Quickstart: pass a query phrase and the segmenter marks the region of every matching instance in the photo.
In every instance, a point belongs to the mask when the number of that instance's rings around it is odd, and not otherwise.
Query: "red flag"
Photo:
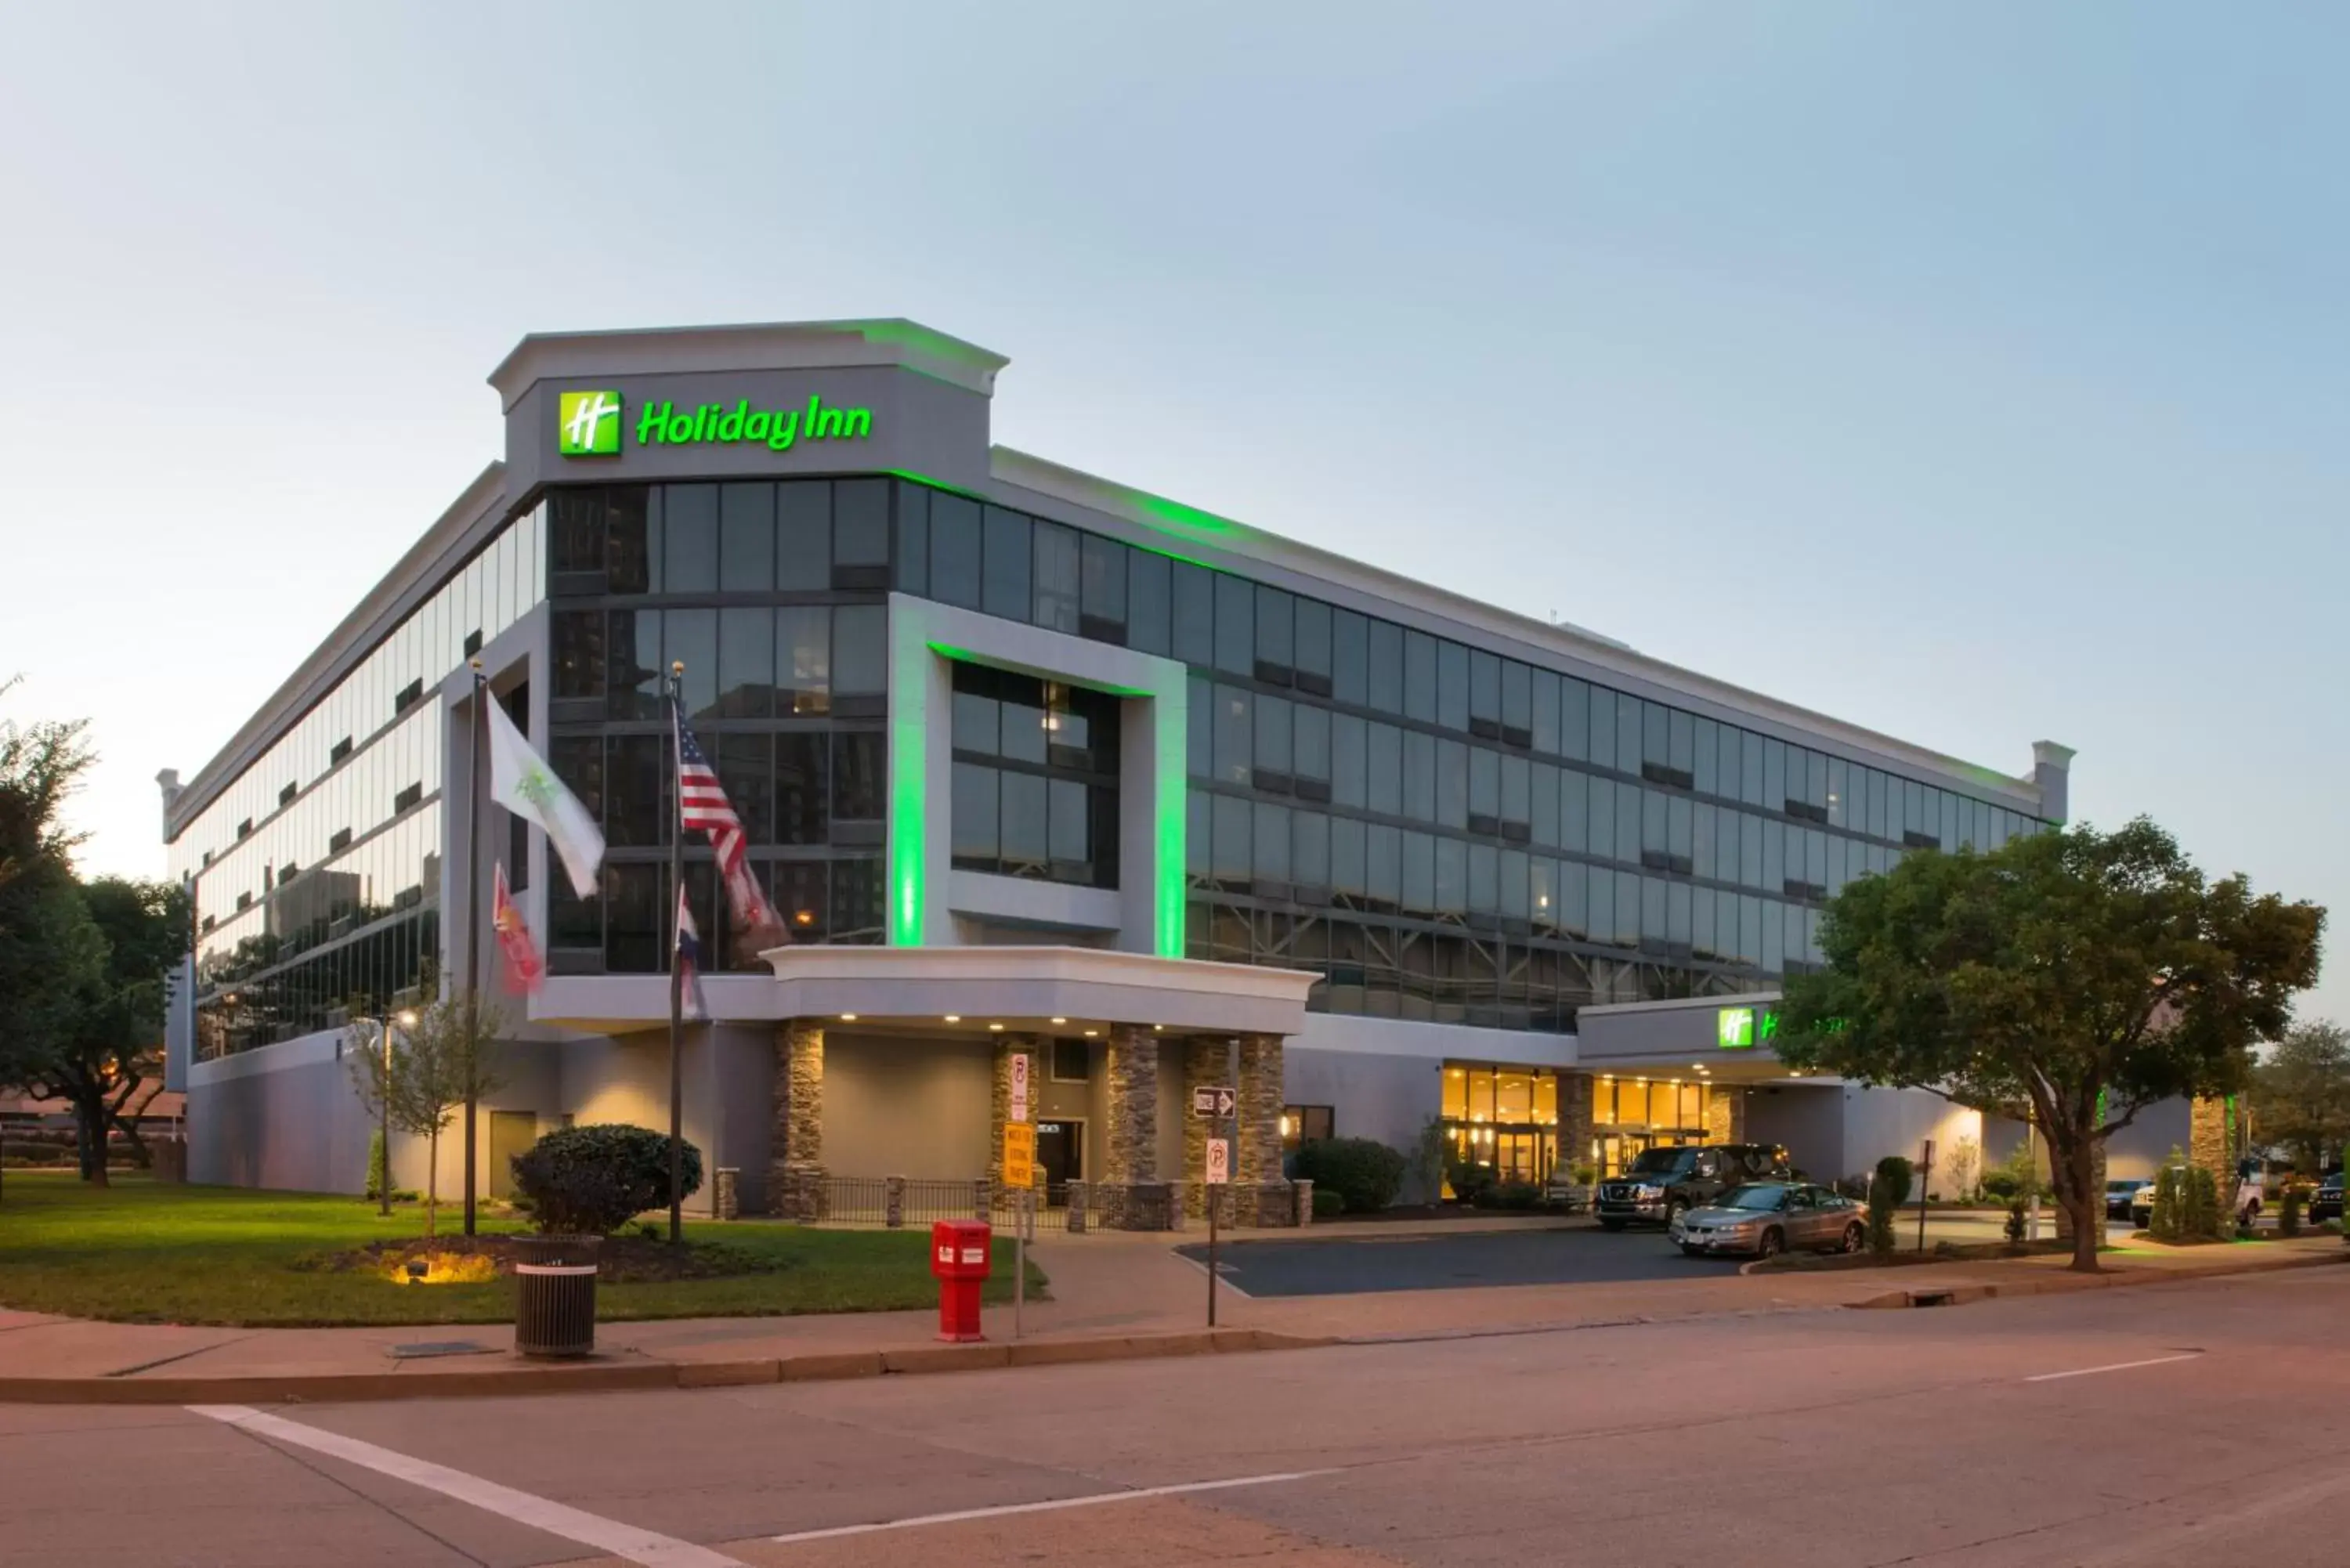
[[[494,865],[493,923],[503,956],[504,982],[508,990],[518,993],[535,992],[545,978],[545,964],[520,909],[512,901],[503,864]]]

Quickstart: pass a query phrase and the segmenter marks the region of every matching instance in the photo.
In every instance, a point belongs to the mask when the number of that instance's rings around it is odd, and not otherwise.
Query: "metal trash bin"
[[[601,1238],[590,1236],[525,1236],[514,1239],[516,1286],[515,1350],[525,1355],[545,1357],[585,1356],[594,1351],[596,1321],[596,1282]]]

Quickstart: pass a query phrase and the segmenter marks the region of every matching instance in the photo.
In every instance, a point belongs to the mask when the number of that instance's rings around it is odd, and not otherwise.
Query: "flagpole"
[[[682,971],[680,961],[681,929],[677,923],[678,910],[683,908],[681,848],[684,828],[681,738],[682,660],[673,661],[667,688],[671,730],[670,740],[671,784],[674,797],[671,825],[671,874],[672,929],[669,958],[670,980],[669,1045],[670,1062],[670,1241],[678,1245],[682,1241],[681,1188],[682,1178],[681,1095],[681,1048]]]
[[[478,990],[481,921],[480,771],[486,742],[486,680],[479,655],[470,659],[473,683],[472,735],[469,760],[467,808],[468,857],[465,971],[466,1080],[463,1127],[463,1233],[469,1238],[476,1233],[476,1122],[479,1076]]]

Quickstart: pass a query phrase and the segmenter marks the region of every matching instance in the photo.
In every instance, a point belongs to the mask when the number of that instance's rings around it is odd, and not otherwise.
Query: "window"
[[[1327,1106],[1288,1106],[1284,1108],[1279,1125],[1284,1150],[1294,1150],[1304,1143],[1331,1139],[1336,1136],[1334,1107]]]
[[[718,487],[711,484],[678,484],[664,487],[662,516],[662,573],[655,591],[672,593],[711,592],[717,587],[719,539]]]
[[[1053,1082],[1085,1083],[1090,1079],[1091,1049],[1084,1040],[1056,1039],[1051,1043],[1050,1075]]]
[[[981,607],[985,613],[1024,622],[1030,620],[1032,610],[1032,546],[1030,520],[1026,516],[1000,507],[988,506],[983,509],[983,547]]]
[[[1073,635],[1080,630],[1081,554],[1078,535],[1074,528],[1039,520],[1033,524],[1033,605],[1030,618],[1035,625]]]
[[[899,481],[896,487],[896,507],[895,585],[900,591],[920,596],[929,593],[929,489]]]
[[[1128,550],[1127,637],[1128,647],[1165,657],[1170,650],[1171,617],[1170,560],[1140,549]]]
[[[825,481],[798,481],[784,483],[777,487],[778,537],[776,587],[786,591],[820,591],[832,587],[832,489]]]
[[[1288,593],[1259,585],[1255,589],[1254,632],[1254,678],[1271,684],[1285,686],[1295,684],[1295,602]]]
[[[775,587],[775,527],[774,485],[766,483],[730,483],[720,486],[720,556],[724,587],[731,591],[764,591]]]
[[[1369,674],[1369,623],[1362,615],[1343,609],[1332,613],[1332,693],[1338,701],[1361,706],[1370,704]]]
[[[879,821],[883,816],[887,788],[886,738],[878,731],[841,732],[831,736],[833,765],[833,820]]]
[[[1214,576],[1214,664],[1220,671],[1244,677],[1255,675],[1255,641],[1254,586],[1245,579],[1220,574]]]
[[[786,845],[816,845],[828,842],[830,797],[829,734],[797,730],[775,736],[775,842]]]
[[[834,634],[832,688],[835,695],[879,697],[886,693],[888,671],[887,607],[879,605],[842,606],[833,611]]]
[[[1172,658],[1194,666],[1207,667],[1215,664],[1215,577],[1205,569],[1187,563],[1170,563],[1172,596]]]
[[[1087,533],[1081,539],[1079,628],[1082,636],[1116,644],[1126,640],[1129,579],[1127,545]]]
[[[779,718],[827,714],[831,709],[832,669],[831,608],[821,606],[787,606],[775,610],[775,712]]]
[[[982,529],[979,505],[967,498],[934,492],[930,493],[930,593],[941,602],[973,609],[982,607]]]
[[[833,540],[831,586],[839,588],[879,588],[888,587],[889,556],[889,481],[879,479],[841,480],[833,485]]]
[[[1299,690],[1319,696],[1332,696],[1334,690],[1331,607],[1317,600],[1301,597],[1295,601],[1295,682]]]

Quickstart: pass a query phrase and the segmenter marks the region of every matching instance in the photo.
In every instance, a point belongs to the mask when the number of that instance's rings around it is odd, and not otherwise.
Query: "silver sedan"
[[[1669,1230],[1670,1239],[1690,1256],[1730,1251],[1768,1257],[1789,1249],[1857,1252],[1866,1245],[1866,1207],[1830,1189],[1806,1184],[1765,1182],[1746,1184],[1723,1194],[1708,1206],[1677,1215]]]

